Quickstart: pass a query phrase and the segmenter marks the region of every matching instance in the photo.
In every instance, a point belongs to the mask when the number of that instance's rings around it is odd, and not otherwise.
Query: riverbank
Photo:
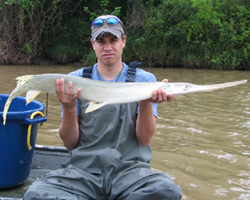
[[[60,0],[51,2],[19,0],[21,1],[3,0],[0,4],[0,64],[38,64],[42,65],[51,64],[64,64],[80,62],[92,65],[95,59],[90,40],[90,25],[94,18],[100,15],[113,13],[123,21],[127,41],[123,56],[124,62],[141,61],[145,67],[160,67],[164,68],[175,67],[198,69],[241,70],[250,70],[250,64],[250,1],[240,0],[187,0],[171,1],[167,0],[151,1],[134,1],[112,0],[94,1],[68,0],[68,7]],[[48,59],[50,62],[35,61],[40,59]]]

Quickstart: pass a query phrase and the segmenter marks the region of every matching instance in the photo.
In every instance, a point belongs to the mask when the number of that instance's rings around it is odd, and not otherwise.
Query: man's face
[[[111,66],[117,63],[122,61],[122,55],[124,46],[125,48],[126,41],[126,37],[120,38],[119,39],[109,33],[107,33],[100,37],[95,41],[92,40],[92,44],[93,48],[95,51],[98,61],[106,66]]]

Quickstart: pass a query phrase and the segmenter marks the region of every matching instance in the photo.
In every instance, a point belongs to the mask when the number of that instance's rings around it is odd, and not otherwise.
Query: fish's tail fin
[[[17,86],[11,93],[5,104],[3,114],[3,124],[4,126],[6,122],[6,118],[9,107],[13,99],[19,95],[23,93],[23,92],[20,88],[24,85],[25,85],[27,81],[29,81],[32,77],[33,79],[34,75],[24,75],[26,76],[21,76],[16,78],[17,82]]]
[[[6,120],[7,112],[12,101],[12,99],[8,98],[5,104],[3,114],[3,125],[7,124],[6,123]]]

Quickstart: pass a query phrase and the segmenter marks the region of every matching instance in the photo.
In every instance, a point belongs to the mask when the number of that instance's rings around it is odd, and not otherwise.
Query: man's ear
[[[127,39],[126,35],[123,35],[122,37],[123,45],[123,49],[126,45],[126,37]]]
[[[93,40],[93,38],[91,38],[91,41],[93,50],[95,50],[95,49],[94,45],[95,47],[94,43],[95,44]]]

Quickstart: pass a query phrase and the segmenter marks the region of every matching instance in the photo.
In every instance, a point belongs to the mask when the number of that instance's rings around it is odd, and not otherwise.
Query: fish
[[[53,94],[56,94],[55,84],[57,79],[63,78],[65,82],[65,92],[67,93],[69,81],[73,82],[73,95],[80,87],[81,91],[79,98],[90,102],[88,107],[84,113],[88,113],[100,108],[105,105],[112,104],[119,104],[137,102],[151,98],[153,91],[162,88],[166,91],[166,94],[171,94],[174,96],[198,92],[208,92],[222,88],[234,86],[248,82],[246,80],[210,85],[198,85],[189,83],[181,82],[135,82],[131,83],[119,82],[108,82],[95,80],[71,75],[61,74],[41,74],[37,75],[25,75],[16,78],[17,82],[17,86],[10,94],[5,104],[3,114],[3,123],[5,126],[7,113],[12,100],[19,95],[26,93],[26,105],[30,103],[33,99],[42,92]]]

